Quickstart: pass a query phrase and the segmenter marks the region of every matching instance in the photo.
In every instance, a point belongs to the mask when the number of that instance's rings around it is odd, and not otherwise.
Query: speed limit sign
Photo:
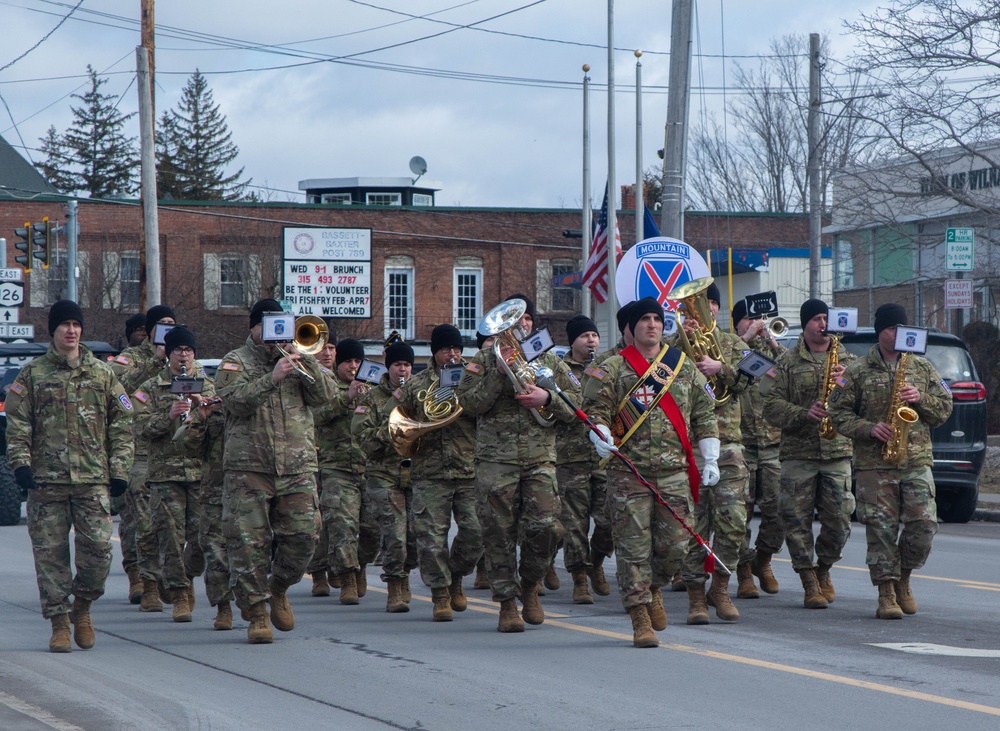
[[[22,307],[24,304],[24,284],[20,282],[15,282],[5,281],[0,283],[0,307]]]

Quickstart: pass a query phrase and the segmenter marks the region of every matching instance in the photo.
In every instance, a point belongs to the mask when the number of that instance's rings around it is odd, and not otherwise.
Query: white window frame
[[[452,320],[459,329],[464,338],[474,338],[478,325],[483,313],[483,267],[456,266],[453,270],[453,316]],[[460,309],[460,298],[461,294],[459,280],[463,276],[475,276],[475,287],[472,323],[471,327],[463,327],[463,318]]]
[[[433,206],[433,196],[428,194],[414,193],[412,195],[412,206]]]
[[[384,192],[366,192],[366,205],[397,206],[402,206],[402,194],[399,192],[386,191]],[[383,202],[373,199],[384,196],[387,200]]]
[[[320,195],[320,203],[325,204],[335,204],[348,205],[352,203],[352,198],[350,193],[328,193]]]
[[[383,306],[384,332],[387,337],[392,330],[397,330],[405,341],[415,338],[414,316],[415,306],[415,278],[413,266],[387,265],[384,271],[384,297]],[[390,315],[390,298],[392,294],[390,290],[390,280],[396,276],[404,276],[406,280],[406,306],[405,324],[401,328],[399,322],[392,322]]]
[[[242,308],[248,308],[260,295],[262,283],[262,267],[263,261],[261,255],[255,254],[248,255],[239,253],[205,253],[203,257],[203,297],[204,309],[212,311],[221,310],[229,311]],[[238,259],[244,262],[243,301],[236,305],[221,305],[222,286],[221,275],[221,262],[225,259]]]

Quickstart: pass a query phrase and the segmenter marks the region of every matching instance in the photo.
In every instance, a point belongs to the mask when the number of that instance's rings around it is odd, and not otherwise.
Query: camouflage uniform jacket
[[[127,393],[133,393],[142,383],[155,376],[164,365],[164,361],[156,357],[156,347],[148,337],[140,345],[127,348],[109,362],[110,367],[121,382]],[[135,457],[145,457],[148,453],[148,446],[139,434],[139,422],[133,421],[133,433],[135,441]]]
[[[600,365],[612,357],[619,354],[626,346],[623,336],[612,348],[597,354],[592,365]]]
[[[555,427],[557,446],[557,456],[556,461],[558,465],[582,462],[593,463],[593,467],[597,467],[597,456],[593,446],[588,437],[589,429],[576,419],[573,423],[558,423]],[[570,370],[571,377],[580,385],[587,380],[583,373],[588,366],[583,363],[573,360],[571,351],[564,356],[563,361]],[[590,365],[594,365],[598,362],[596,357]]]
[[[192,410],[192,420],[181,439],[174,441],[172,437],[181,424],[181,419],[171,420],[169,416],[170,409],[178,399],[178,395],[171,392],[172,375],[168,367],[164,367],[158,375],[142,384],[133,394],[140,436],[148,442],[147,482],[165,482],[169,481],[196,482],[202,480],[202,452],[207,422],[196,409]],[[209,399],[215,395],[214,384],[196,364],[190,377],[206,378],[202,396]]]
[[[514,397],[514,387],[507,375],[499,371],[493,350],[481,350],[466,367],[462,381],[457,390],[460,402],[466,412],[477,418],[476,459],[482,461],[509,464],[528,465],[555,461],[556,449],[555,429],[541,426],[529,410],[524,408]],[[557,383],[570,399],[577,403],[580,397],[580,388],[570,380],[568,367],[554,354],[547,352],[538,357],[533,363],[553,369]],[[576,419],[575,415],[555,393],[549,392],[552,400],[544,409],[559,421],[570,422]]]
[[[328,470],[335,469],[361,475],[365,472],[365,460],[357,441],[351,433],[352,418],[356,403],[348,399],[349,383],[344,382],[334,373],[322,367],[324,375],[332,385],[334,396],[328,403],[312,408],[316,434],[319,468]]]
[[[388,441],[386,426],[390,410],[385,410],[388,403],[397,401],[402,394],[400,388],[390,382],[388,374],[384,374],[378,384],[369,390],[355,410],[351,425],[352,436],[358,443],[365,458],[365,474],[394,482],[400,482],[402,470],[401,458]]]
[[[830,395],[830,411],[832,420],[838,431],[854,440],[854,469],[894,469],[881,457],[884,443],[871,436],[871,429],[879,422],[886,421],[896,366],[890,367],[883,359],[876,343],[867,355],[851,364],[844,373],[842,386],[839,382]],[[907,383],[916,387],[921,395],[919,403],[906,405],[916,409],[920,420],[909,428],[907,456],[900,469],[932,466],[933,459],[930,429],[942,425],[949,417],[952,410],[952,399],[939,374],[930,362],[921,356],[910,354],[907,358],[905,379]]]
[[[108,483],[111,478],[127,480],[134,454],[131,430],[133,405],[117,379],[107,365],[94,357],[89,349],[81,344],[79,363],[72,365],[50,345],[45,355],[34,359],[22,369],[8,391],[6,401],[7,427],[6,431],[8,459],[11,469],[29,465],[39,484]]]
[[[634,462],[641,474],[649,480],[685,471],[687,467],[687,457],[676,431],[658,404],[622,447],[622,453]],[[599,367],[591,366],[591,374],[584,385],[584,409],[595,422],[611,427],[620,404],[641,377],[621,355],[611,358]],[[682,414],[694,451],[698,454],[697,442],[703,439],[719,437],[714,402],[707,392],[707,379],[686,358],[669,389]]]
[[[781,429],[767,422],[763,416],[763,397],[760,390],[760,381],[755,381],[751,386],[739,395],[742,416],[741,429],[743,436],[743,445],[749,447],[769,447],[779,444],[781,440]],[[778,359],[786,349],[779,344],[775,348],[766,343],[753,349],[774,360]],[[747,356],[751,349],[750,345],[745,345],[742,354]],[[770,376],[763,376],[771,381]]]
[[[427,432],[420,438],[416,453],[412,459],[411,476],[415,479],[437,480],[470,479],[475,477],[474,457],[476,442],[476,419],[464,412],[460,417],[447,426]],[[386,417],[379,438],[388,442],[387,423],[388,415],[399,404],[403,413],[419,421],[427,421],[423,414],[423,404],[416,396],[421,390],[437,388],[438,381],[433,367],[428,367],[408,380],[399,391],[402,398],[391,397],[382,409]]]
[[[225,417],[224,410],[215,410],[210,416],[206,425],[205,439],[202,443],[202,465],[200,489],[200,499],[203,503],[215,505],[222,505],[222,500],[224,480],[223,457],[225,438]]]
[[[224,404],[227,413],[224,466],[227,471],[250,471],[281,476],[316,472],[318,465],[315,442],[315,431],[311,408],[329,402],[333,395],[333,386],[320,370],[319,364],[313,356],[303,355],[299,363],[316,381],[311,384],[293,372],[275,386],[272,381],[272,370],[282,356],[265,345],[256,345],[249,336],[244,346],[229,353],[223,358],[216,375],[216,389]]]
[[[780,459],[829,460],[852,456],[852,447],[850,440],[840,435],[831,440],[819,436],[819,422],[809,419],[807,413],[812,404],[820,398],[823,385],[827,354],[813,354],[800,334],[797,345],[784,353],[777,363],[777,377],[764,395],[763,416],[772,424],[782,429],[781,445],[779,455]],[[847,365],[856,358],[840,344],[837,351],[839,364]]]

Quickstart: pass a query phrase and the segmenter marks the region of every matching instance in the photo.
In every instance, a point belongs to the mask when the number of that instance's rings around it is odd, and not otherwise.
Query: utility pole
[[[821,221],[822,217],[820,171],[820,132],[819,125],[821,100],[820,54],[820,37],[818,33],[811,33],[809,39],[810,43],[809,60],[809,77],[810,99],[807,120],[807,130],[808,146],[807,169],[809,196],[809,241],[810,245],[809,294],[810,298],[817,298],[821,296],[820,284],[821,262]]]
[[[586,268],[589,258],[592,239],[592,213],[590,203],[590,135],[589,112],[589,90],[590,78],[587,74],[591,68],[587,63],[582,66],[584,74],[582,87],[583,91],[583,143],[582,158],[583,163],[582,180],[582,223],[581,227],[582,245],[582,261],[581,278]],[[581,311],[588,316],[592,317],[590,288],[581,284]]]
[[[635,241],[638,242],[644,239],[644,193],[642,163],[642,77],[641,73],[642,67],[640,59],[642,51],[638,49],[633,52],[636,58],[636,174],[635,201]]]
[[[155,165],[155,138],[154,136],[152,163],[147,165],[145,147],[141,149],[141,166],[140,204],[144,214],[141,223],[141,235],[145,244],[140,250],[140,306],[145,310],[148,306],[160,303],[160,284],[158,245],[158,225],[156,221],[156,205],[157,201]],[[143,90],[143,86],[140,82],[137,87],[140,98],[140,140],[141,146],[146,125],[142,121],[143,97],[148,98],[148,114],[155,129],[155,0],[140,0],[141,30],[141,47],[145,52],[143,56],[147,67],[148,93]],[[150,248],[149,242],[151,237],[155,239],[157,257],[154,264],[149,264]],[[153,188],[147,188],[147,166],[152,168]],[[149,291],[151,286],[155,286],[155,295]],[[152,200],[152,214],[148,211]],[[155,285],[151,284],[155,277]]]
[[[617,241],[617,211],[616,207],[617,195],[615,169],[615,87],[614,44],[614,0],[608,0],[608,126],[607,135],[608,177],[608,193],[607,266],[608,318],[609,326],[607,342],[615,342],[615,315],[618,308],[616,291]]]
[[[692,15],[691,0],[673,0],[672,7],[668,102],[665,136],[661,200],[661,235],[683,240],[684,230],[684,203],[688,102],[690,82],[690,56]]]
[[[146,272],[146,306],[161,304],[161,283],[157,207],[157,197],[152,96],[147,49],[139,45],[136,50],[139,103],[140,140],[141,154],[141,197],[143,213],[143,225],[145,240]]]
[[[75,302],[78,302],[77,283],[77,278],[78,224],[78,202],[74,199],[67,201],[67,220],[65,225],[67,236],[67,298]]]

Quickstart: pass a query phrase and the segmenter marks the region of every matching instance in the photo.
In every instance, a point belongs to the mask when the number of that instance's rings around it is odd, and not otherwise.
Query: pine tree
[[[61,192],[67,192],[73,189],[75,185],[71,172],[72,166],[72,159],[68,156],[62,139],[54,126],[50,126],[45,137],[40,138],[40,144],[39,151],[45,155],[45,160],[39,165],[40,171],[48,183]]]
[[[108,81],[98,77],[96,72],[89,64],[87,68],[91,83],[90,91],[82,95],[73,94],[74,98],[81,100],[82,106],[73,108],[74,122],[61,139],[62,148],[74,163],[74,169],[66,171],[73,184],[67,192],[82,191],[96,198],[120,197],[136,191],[135,173],[139,162],[134,139],[123,134],[123,126],[134,114],[123,114],[117,110],[118,95],[102,93],[99,88]]]
[[[221,114],[205,78],[197,69],[188,81],[176,109],[161,117],[158,138],[158,184],[161,196],[169,195],[174,198],[188,200],[235,200],[243,198],[250,181],[242,181],[243,168],[230,175],[226,175],[226,167],[238,157],[239,149],[233,142],[225,116]]]

